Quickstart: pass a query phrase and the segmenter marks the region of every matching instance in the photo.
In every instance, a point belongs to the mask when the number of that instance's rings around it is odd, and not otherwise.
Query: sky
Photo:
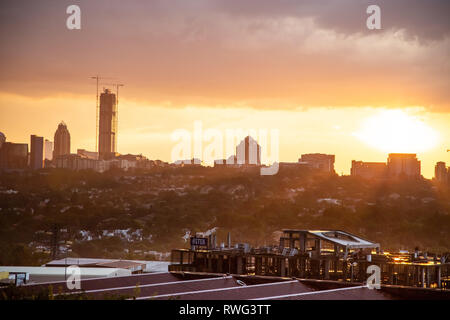
[[[0,130],[12,142],[29,142],[29,134],[37,134],[52,140],[59,121],[66,122],[72,138],[72,153],[78,148],[95,149],[95,81],[89,78],[98,74],[106,78],[105,83],[118,82],[126,84],[120,92],[118,153],[141,153],[152,159],[170,160],[174,142],[170,137],[175,130],[183,129],[193,132],[195,121],[201,121],[204,129],[232,129],[279,130],[279,161],[296,161],[301,154],[315,152],[335,154],[337,173],[349,174],[352,160],[385,161],[389,152],[417,152],[425,177],[432,178],[436,161],[450,161],[450,104],[450,19],[450,2],[435,0],[359,1],[239,0],[195,0],[130,1],[98,0],[83,1],[41,0],[37,1],[3,0],[0,5]],[[369,30],[366,26],[368,4],[377,4],[381,9],[381,30]],[[81,30],[68,30],[66,7],[75,3],[81,8]]]

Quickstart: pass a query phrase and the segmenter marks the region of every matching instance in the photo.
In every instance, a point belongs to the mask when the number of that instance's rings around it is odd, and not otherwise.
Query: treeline
[[[183,167],[185,168],[161,168],[149,171],[125,172],[114,170],[102,174],[90,171],[43,170],[38,172],[0,173],[0,264],[39,264],[48,258],[48,254],[36,252],[36,245],[49,242],[50,237],[46,233],[55,223],[66,230],[66,240],[72,241],[70,256],[153,259],[152,251],[166,252],[170,249],[189,245],[182,237],[188,232],[195,233],[218,227],[218,242],[225,242],[227,232],[231,232],[233,242],[247,242],[257,246],[275,244],[279,235],[277,231],[287,228],[310,229],[342,229],[380,243],[383,248],[390,250],[421,248],[433,252],[450,252],[450,191],[437,187],[432,181],[424,179],[410,180],[406,179],[371,181],[353,177],[323,174],[306,168],[281,168],[278,174],[273,176],[260,176],[258,170],[245,170]],[[102,236],[104,230],[120,230],[139,231],[143,240],[132,241],[116,235],[109,237]],[[81,236],[80,230],[88,231],[94,239],[88,241]]]

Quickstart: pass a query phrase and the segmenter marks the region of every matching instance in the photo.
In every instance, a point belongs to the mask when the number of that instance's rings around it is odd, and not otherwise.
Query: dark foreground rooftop
[[[51,282],[43,284],[21,286],[30,292],[47,289],[50,285],[57,298],[67,298],[71,294],[83,294],[86,299],[116,299],[163,300],[171,299],[184,300],[387,300],[410,299],[450,299],[450,294],[444,290],[382,285],[381,290],[371,289],[357,283],[348,283],[333,281],[276,277],[252,276],[183,272],[163,272],[159,273],[131,275],[122,277],[91,279],[81,280],[81,290],[69,290],[64,282]]]

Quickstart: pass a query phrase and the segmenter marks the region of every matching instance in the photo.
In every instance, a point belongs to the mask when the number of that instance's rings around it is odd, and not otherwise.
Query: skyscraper
[[[116,95],[112,93],[109,89],[104,89],[104,92],[100,96],[100,106],[99,129],[99,155],[100,159],[105,159],[112,158],[116,152],[117,136],[117,114]]]
[[[70,154],[70,134],[67,128],[67,125],[63,122],[61,122],[58,126],[54,136],[54,142],[53,159],[56,159],[56,157],[64,155]]]
[[[449,183],[448,182],[448,174],[449,170],[447,169],[446,164],[445,162],[437,162],[435,168],[435,179],[438,183],[443,184]]]
[[[53,142],[48,140],[49,139],[45,139],[44,144],[44,160],[52,160],[53,156]]]
[[[30,165],[31,169],[42,169],[43,167],[44,145],[44,141],[43,137],[40,137],[35,135],[31,135],[30,159]]]

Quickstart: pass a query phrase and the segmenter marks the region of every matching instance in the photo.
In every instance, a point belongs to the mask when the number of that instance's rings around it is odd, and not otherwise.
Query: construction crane
[[[99,118],[99,80],[104,79],[112,79],[114,78],[102,77],[98,75],[90,77],[90,79],[95,79],[96,81],[96,129],[95,148],[95,152],[98,152],[98,142]]]
[[[115,87],[116,91],[116,115],[114,124],[115,140],[114,138],[115,149],[117,153],[117,148],[118,128],[118,124],[119,104],[119,88],[124,86],[124,84],[118,83],[102,83],[102,85],[112,86]]]

